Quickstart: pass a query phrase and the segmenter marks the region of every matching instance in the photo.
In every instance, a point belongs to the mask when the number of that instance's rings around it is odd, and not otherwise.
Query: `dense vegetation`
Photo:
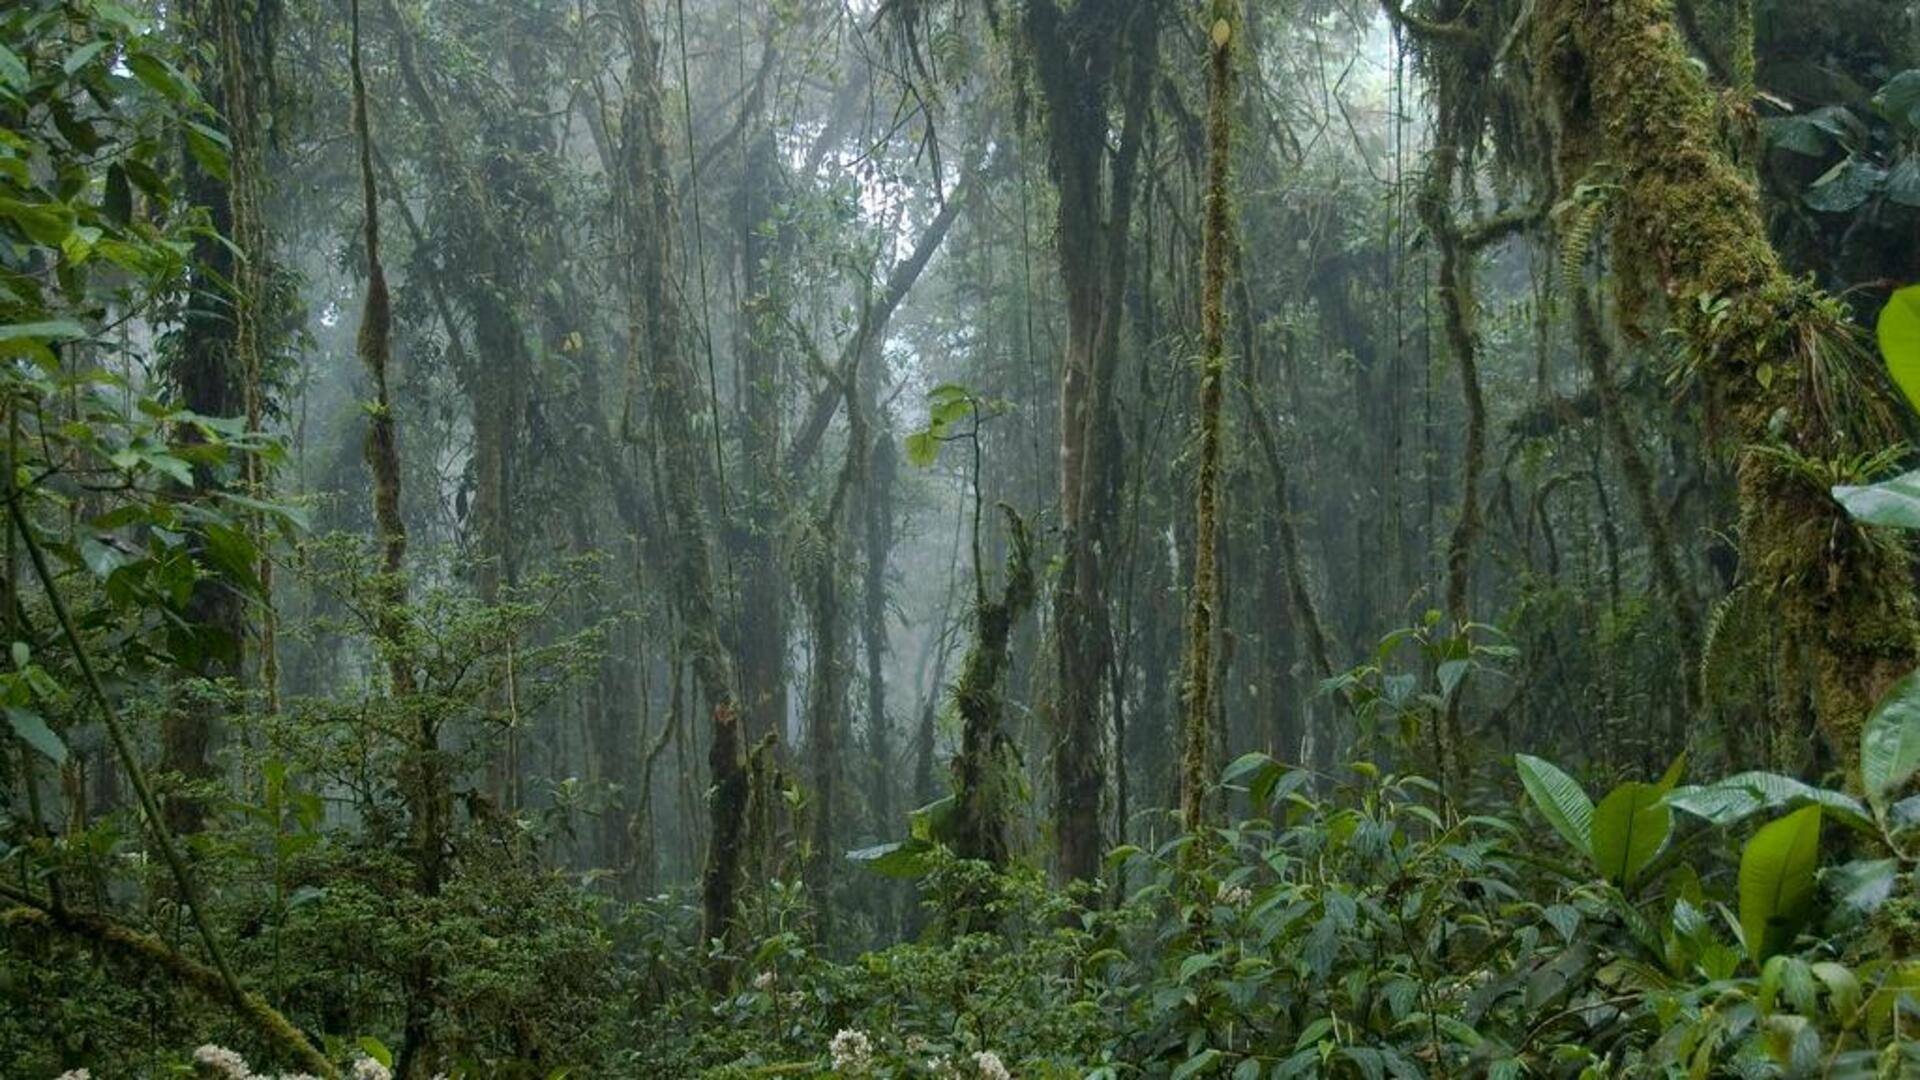
[[[7,1077],[1079,1077],[1920,1077],[1920,463],[1910,442],[1920,389],[1920,12],[1905,0],[14,0],[0,8],[0,638],[0,1073]]]

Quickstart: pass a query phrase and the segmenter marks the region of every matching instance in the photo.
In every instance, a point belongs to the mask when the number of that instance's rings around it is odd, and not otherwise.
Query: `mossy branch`
[[[311,1073],[331,1080],[339,1075],[335,1068],[284,1015],[256,994],[233,989],[221,971],[188,957],[155,935],[131,927],[104,915],[63,910],[25,891],[0,882],[0,897],[19,905],[0,913],[0,923],[10,930],[29,929],[37,933],[55,932],[87,940],[118,958],[161,971],[211,1000],[226,999],[256,1032]]]

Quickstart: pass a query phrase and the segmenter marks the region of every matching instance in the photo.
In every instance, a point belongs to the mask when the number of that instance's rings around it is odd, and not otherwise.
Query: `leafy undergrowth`
[[[1908,828],[1882,808],[1759,773],[1703,786],[1681,786],[1678,767],[1659,782],[1622,784],[1596,807],[1570,778],[1536,758],[1519,761],[1535,809],[1529,814],[1452,816],[1432,783],[1359,766],[1337,783],[1250,754],[1227,772],[1257,816],[1150,852],[1123,847],[1108,861],[1108,877],[1128,883],[1124,903],[1098,908],[1049,888],[1032,870],[999,874],[933,853],[922,881],[930,921],[923,939],[838,964],[818,957],[797,933],[764,937],[737,964],[739,990],[717,997],[683,986],[641,1017],[628,1066],[650,1076],[1151,1077],[1710,1076],[1902,1077],[1920,1074],[1920,913],[1912,861],[1896,854]]]

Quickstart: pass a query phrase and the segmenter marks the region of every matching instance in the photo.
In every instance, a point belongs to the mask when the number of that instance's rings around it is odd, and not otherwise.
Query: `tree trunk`
[[[1122,441],[1112,400],[1136,170],[1154,73],[1159,6],[1146,2],[1080,5],[1066,12],[1053,0],[1029,0],[1023,26],[1033,54],[1033,70],[1047,104],[1047,137],[1058,200],[1056,243],[1069,324],[1060,391],[1059,495],[1064,554],[1053,599],[1056,675],[1053,748],[1054,812],[1058,873],[1067,880],[1095,878],[1104,851],[1101,807],[1106,781],[1102,712],[1110,659],[1106,578]],[[1108,102],[1122,58],[1129,60],[1119,152],[1108,167]]]
[[[1195,509],[1195,560],[1184,659],[1184,705],[1181,808],[1184,827],[1199,833],[1207,818],[1213,759],[1218,751],[1210,747],[1216,692],[1215,636],[1222,603],[1219,567],[1223,384],[1228,374],[1225,350],[1225,290],[1231,246],[1231,210],[1228,191],[1231,166],[1231,97],[1238,16],[1233,0],[1213,0],[1210,34],[1207,131],[1208,178],[1204,201],[1203,270],[1201,304],[1202,362],[1198,411],[1199,455]]]
[[[960,752],[953,761],[955,804],[953,847],[958,856],[1004,866],[1010,854],[1007,835],[1008,775],[1015,765],[1013,744],[1003,729],[1003,692],[1012,627],[1034,600],[1034,578],[1031,562],[1031,543],[1025,523],[1010,509],[1002,507],[1008,521],[1009,541],[1004,583],[999,599],[990,598],[977,540],[979,507],[975,504],[975,636],[966,655],[954,693],[962,725]]]

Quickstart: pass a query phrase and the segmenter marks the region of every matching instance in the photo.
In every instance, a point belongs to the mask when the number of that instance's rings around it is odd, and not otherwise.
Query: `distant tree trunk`
[[[807,869],[820,940],[831,941],[835,911],[833,890],[836,868],[841,739],[845,723],[846,685],[843,643],[845,628],[838,568],[844,543],[833,531],[839,526],[832,513],[819,524],[825,526],[808,576],[807,605],[812,639],[807,736],[807,757],[812,788],[811,855]],[[849,455],[859,452],[850,445]]]
[[[1458,369],[1466,412],[1459,509],[1446,549],[1445,611],[1452,626],[1459,631],[1470,619],[1470,584],[1475,545],[1481,531],[1480,480],[1485,463],[1486,415],[1480,379],[1473,253],[1465,249],[1452,207],[1453,182],[1459,169],[1458,148],[1452,144],[1446,120],[1437,125],[1441,132],[1427,162],[1428,173],[1417,200],[1420,216],[1438,254],[1436,287],[1449,354]],[[1464,729],[1459,689],[1449,695],[1436,720],[1435,751],[1442,782],[1449,794],[1458,796],[1465,771]]]
[[[1222,608],[1219,566],[1223,384],[1227,376],[1225,290],[1232,244],[1229,187],[1231,163],[1233,56],[1240,21],[1233,0],[1213,0],[1210,32],[1207,123],[1208,175],[1204,201],[1203,259],[1201,303],[1202,359],[1198,413],[1199,439],[1195,505],[1195,562],[1189,604],[1183,680],[1184,698],[1181,807],[1183,824],[1191,832],[1199,832],[1207,819],[1212,766],[1217,750],[1209,745],[1216,703],[1215,637]]]
[[[245,414],[245,377],[236,339],[236,258],[226,239],[233,231],[233,201],[228,182],[206,170],[182,141],[180,161],[186,200],[208,212],[210,231],[196,237],[189,267],[188,292],[177,348],[167,372],[183,405],[196,414],[230,419]],[[212,679],[239,675],[245,626],[245,608],[232,583],[216,575],[196,579],[187,602],[187,617],[199,630],[199,650],[187,674]],[[162,714],[161,767],[194,782],[211,778],[214,735],[212,711],[180,701],[170,705]],[[219,66],[214,78],[200,78],[201,91],[215,115],[233,112],[227,99],[230,71],[248,61],[223,49],[220,0],[190,0],[181,9],[181,24],[190,42]],[[168,827],[178,834],[202,829],[207,809],[198,799],[175,793],[165,803]],[[212,466],[201,464],[193,468],[192,499],[207,502],[229,485]],[[175,434],[182,444],[195,445],[205,441],[193,425],[182,425]]]
[[[425,897],[437,896],[444,882],[446,851],[451,820],[451,801],[434,710],[410,703],[416,689],[404,629],[407,588],[403,569],[408,534],[400,511],[401,464],[388,381],[391,329],[391,301],[381,258],[378,193],[375,178],[366,86],[362,64],[360,2],[351,0],[350,53],[354,133],[358,147],[368,281],[357,346],[373,389],[366,454],[374,485],[373,498],[376,528],[382,555],[376,614],[377,628],[389,667],[391,700],[413,725],[401,777],[401,791],[409,813],[409,852],[415,875],[415,889]],[[398,1067],[403,1080],[432,1072],[431,1027],[438,964],[424,951],[408,963],[404,1047]]]
[[[1714,96],[1682,44],[1668,0],[1544,0],[1531,21],[1541,91],[1563,187],[1602,159],[1619,172],[1611,277],[1622,312],[1643,313],[1657,292],[1665,300],[1664,315],[1688,346],[1691,365],[1728,417],[1737,452],[1742,575],[1768,597],[1777,615],[1785,684],[1807,687],[1809,700],[1777,700],[1778,736],[1791,739],[1810,711],[1833,759],[1853,778],[1864,717],[1884,689],[1915,666],[1915,623],[1905,554],[1852,523],[1809,469],[1791,468],[1783,456],[1833,463],[1893,443],[1894,426],[1843,305],[1785,270],[1769,242],[1750,179],[1718,141]]]
[[[657,55],[644,0],[630,0],[621,11],[630,64],[622,123],[624,182],[630,189],[624,201],[631,273],[638,294],[632,297],[631,373],[637,383],[644,367],[653,389],[648,416],[665,483],[667,531],[675,563],[669,575],[672,602],[685,628],[687,653],[710,714],[710,834],[702,883],[702,938],[728,940],[734,917],[749,787],[739,706],[730,661],[720,637],[702,496],[711,465],[693,421],[706,410],[697,375],[686,350],[672,269],[674,200],[665,143]],[[629,438],[637,433],[632,392],[627,401]],[[709,974],[717,986],[725,983],[728,969],[720,963]]]
[[[729,537],[741,579],[741,610],[751,613],[740,628],[740,674],[749,740],[784,731],[788,713],[787,657],[789,632],[788,583],[778,543],[785,502],[781,446],[783,409],[781,352],[771,346],[777,309],[770,273],[776,240],[767,234],[777,208],[779,156],[772,127],[758,119],[748,145],[740,216],[742,307],[740,391],[743,401],[741,438],[744,509]]]
[[[1683,715],[1694,716],[1700,707],[1699,672],[1702,632],[1695,596],[1682,575],[1669,517],[1655,490],[1653,474],[1627,416],[1612,368],[1613,351],[1592,291],[1582,282],[1568,283],[1573,291],[1576,342],[1588,367],[1598,401],[1601,418],[1642,528],[1647,533],[1647,545],[1655,586],[1671,610],[1680,648],[1679,666],[1685,697]]]
[[[1136,171],[1155,72],[1160,5],[1138,1],[1080,5],[1065,10],[1054,0],[1028,0],[1022,23],[1043,98],[1051,169],[1058,190],[1057,249],[1069,330],[1060,383],[1059,499],[1064,556],[1053,598],[1056,673],[1053,746],[1054,816],[1058,873],[1067,880],[1097,877],[1104,847],[1101,810],[1106,778],[1102,708],[1110,664],[1106,562],[1111,554],[1112,515],[1123,447],[1113,400]],[[1108,167],[1108,106],[1116,76],[1127,74],[1119,152]]]
[[[815,565],[810,568],[809,604],[813,641],[809,718],[809,748],[815,804],[812,841],[813,859],[809,869],[821,939],[831,941],[834,913],[833,890],[838,859],[839,742],[846,723],[847,665],[843,650],[847,638],[839,571],[853,545],[843,533],[846,507],[854,492],[864,486],[870,448],[869,418],[860,387],[869,350],[856,341],[837,376],[848,417],[846,455],[825,508],[813,523],[816,539]]]
[[[494,175],[514,153],[536,153],[537,147],[515,145],[493,152],[478,168],[462,159],[446,114],[435,99],[404,14],[395,0],[386,0],[402,87],[422,119],[449,215],[460,224],[449,234],[457,296],[473,323],[472,355],[458,345],[459,333],[443,307],[455,377],[469,400],[474,450],[469,464],[473,495],[466,517],[475,547],[473,582],[482,603],[497,604],[502,584],[511,587],[517,580],[513,512],[515,445],[526,406],[529,360],[524,332],[515,304],[530,258],[521,237],[524,225],[504,222],[493,190],[508,185]],[[487,787],[495,799],[511,810],[519,807],[518,731],[510,724],[502,745],[487,762]]]
[[[1014,746],[1003,729],[1003,695],[1012,627],[1035,598],[1030,539],[1025,523],[1010,508],[1002,507],[1008,522],[1008,552],[1001,595],[994,600],[988,592],[979,542],[978,501],[976,496],[974,532],[975,574],[975,635],[964,660],[954,693],[962,724],[960,753],[953,760],[955,807],[952,847],[958,856],[1003,866],[1008,860],[1007,813],[1010,793],[1005,787],[1013,765]]]
[[[887,572],[893,541],[893,492],[896,464],[891,431],[879,415],[877,362],[863,380],[864,407],[880,422],[881,431],[869,442],[863,510],[865,522],[862,638],[865,658],[872,811],[877,830],[883,832],[893,824],[895,775],[890,719],[888,715],[884,663],[888,643],[887,622],[888,605]]]

